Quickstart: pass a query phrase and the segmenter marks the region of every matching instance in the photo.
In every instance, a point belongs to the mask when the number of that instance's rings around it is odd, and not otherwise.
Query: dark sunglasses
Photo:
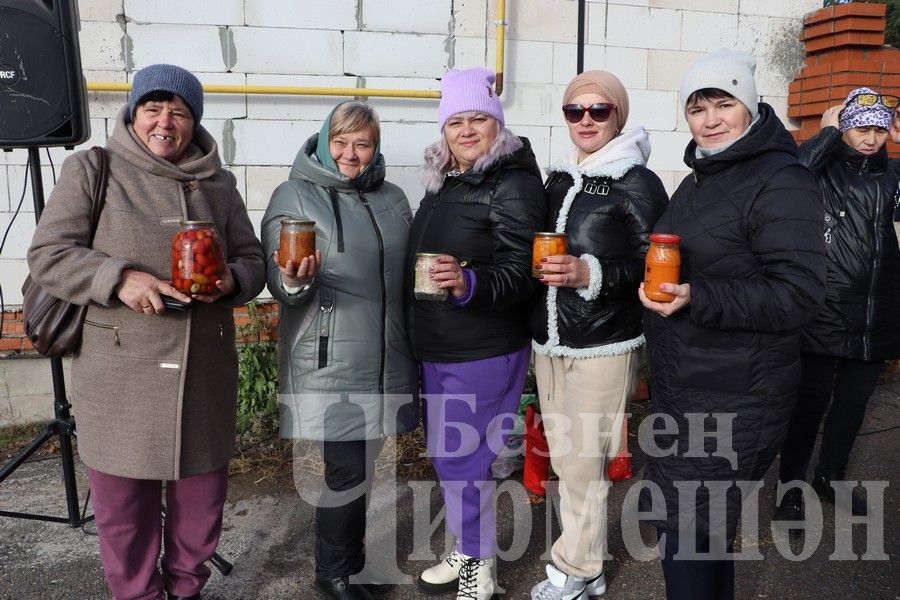
[[[848,102],[848,104],[855,103],[858,105],[866,107],[873,106],[877,103],[879,103],[888,108],[896,108],[900,103],[900,98],[893,95],[886,95],[874,93],[863,93],[853,96]]]
[[[585,113],[587,112],[592,120],[599,123],[606,122],[609,118],[613,110],[616,106],[610,103],[596,103],[589,107],[585,107],[578,104],[568,104],[563,106],[562,109],[565,119],[570,123],[575,124],[579,122],[583,119]]]

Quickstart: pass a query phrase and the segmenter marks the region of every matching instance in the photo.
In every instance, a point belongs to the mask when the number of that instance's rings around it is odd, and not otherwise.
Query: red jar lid
[[[648,236],[651,242],[667,244],[678,244],[681,240],[681,236],[674,234],[659,233],[655,233]]]

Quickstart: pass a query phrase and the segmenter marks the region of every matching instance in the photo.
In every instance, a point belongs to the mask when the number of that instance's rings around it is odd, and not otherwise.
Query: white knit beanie
[[[689,68],[682,81],[680,91],[680,100],[684,110],[691,94],[701,89],[714,88],[727,92],[744,104],[751,114],[751,118],[755,119],[758,113],[758,95],[754,79],[756,60],[754,56],[746,51],[722,48],[700,58]]]

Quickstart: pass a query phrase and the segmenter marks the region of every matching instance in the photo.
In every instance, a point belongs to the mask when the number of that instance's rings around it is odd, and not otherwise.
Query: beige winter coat
[[[212,471],[226,465],[234,450],[237,365],[232,308],[255,298],[265,283],[265,266],[261,245],[255,235],[233,175],[222,168],[215,141],[203,127],[197,127],[187,160],[177,166],[151,154],[125,121],[127,107],[121,111],[108,146],[110,173],[106,200],[92,248],[88,248],[91,192],[98,169],[94,155],[79,151],[66,160],[35,233],[27,258],[32,276],[55,296],[82,304],[90,303],[81,351],[73,358],[70,396],[77,425],[79,455],[88,466],[105,473],[133,478],[171,480]],[[114,293],[124,268],[140,269],[166,281],[171,278],[171,241],[182,219],[215,221],[237,288],[233,297],[210,304],[196,302],[187,313],[168,311],[161,315],[137,314],[122,303]]]

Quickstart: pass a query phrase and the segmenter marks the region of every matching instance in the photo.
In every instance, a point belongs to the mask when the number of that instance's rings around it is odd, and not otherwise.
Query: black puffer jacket
[[[829,232],[826,236],[827,267],[826,304],[810,325],[804,328],[803,349],[814,353],[863,360],[882,360],[900,357],[900,252],[893,224],[894,197],[898,189],[898,161],[888,162],[886,146],[869,157],[844,144],[839,129],[827,127],[800,147],[800,160],[817,175],[823,198]]]
[[[426,193],[415,215],[411,231],[406,273],[408,332],[416,359],[435,362],[461,362],[493,357],[519,350],[529,343],[530,337],[527,322],[528,303],[538,284],[531,276],[531,255],[533,234],[543,226],[546,218],[546,204],[541,176],[528,140],[522,138],[524,145],[518,150],[501,158],[482,172],[469,171],[456,175],[448,175],[438,193]],[[449,301],[439,302],[415,299],[413,293],[415,258],[418,252],[450,254],[473,270],[476,280],[474,296],[466,306],[458,307]]]
[[[679,501],[673,482],[760,480],[779,450],[790,419],[800,379],[800,328],[807,323],[823,303],[825,270],[821,199],[814,176],[797,161],[797,146],[769,105],[759,104],[760,118],[748,134],[721,153],[695,160],[695,142],[688,144],[684,160],[694,171],[680,185],[654,231],[681,235],[682,281],[691,285],[691,304],[668,318],[646,311],[645,326],[652,377],[651,412],[672,416],[678,433],[655,436],[657,446],[666,449],[678,444],[672,456],[649,457],[645,478],[661,487],[666,506],[652,506],[661,527],[678,530]],[[705,430],[733,431],[720,443],[710,436],[699,442],[707,456],[686,456],[689,452],[688,416],[692,413],[725,413],[718,425],[712,417],[706,418]],[[722,531],[726,523],[708,524],[708,498],[700,492],[696,512],[688,506],[680,507],[688,519],[695,520],[699,531]],[[740,510],[740,494],[733,485],[728,490],[727,531],[732,536]],[[641,497],[643,509],[650,508],[647,495]]]
[[[582,258],[591,269],[591,285],[585,289],[543,287],[532,308],[531,325],[535,351],[546,355],[582,358],[623,354],[642,346],[641,321],[643,311],[636,292],[644,274],[644,259],[649,246],[648,235],[667,206],[668,198],[660,178],[644,166],[649,152],[649,138],[643,128],[636,128],[609,143],[604,154],[612,156],[612,160],[580,168],[567,161],[551,167],[546,187],[549,212],[546,230],[567,233],[568,254]]]

